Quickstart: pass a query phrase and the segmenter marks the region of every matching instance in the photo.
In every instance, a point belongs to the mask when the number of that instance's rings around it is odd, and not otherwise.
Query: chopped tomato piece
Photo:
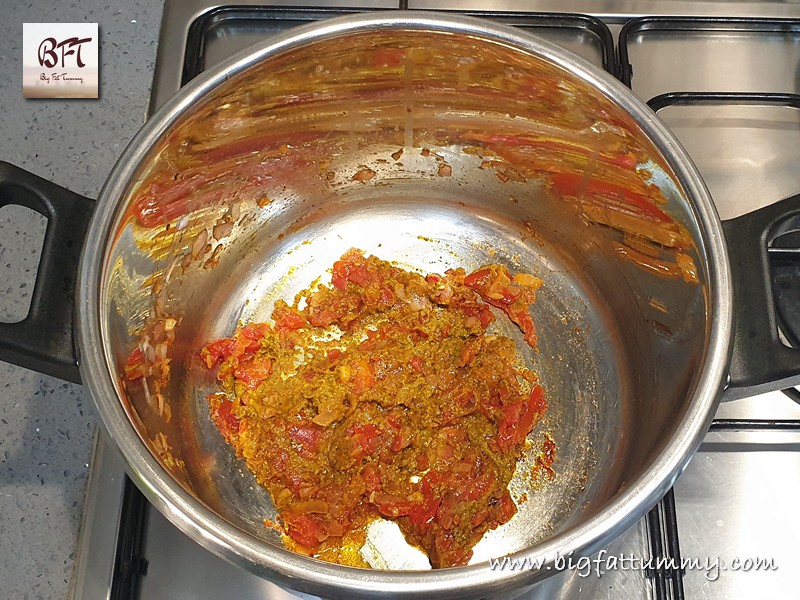
[[[334,263],[332,270],[332,285],[336,288],[342,290],[346,289],[349,273],[349,264],[343,260],[339,260]]]
[[[273,361],[268,357],[264,356],[259,358],[255,357],[241,363],[234,371],[234,376],[238,379],[244,382],[249,389],[255,389],[268,378],[271,372]]]
[[[353,440],[361,449],[364,453],[369,454],[373,453],[377,448],[378,429],[371,423],[364,424],[360,424],[353,427],[351,436]]]
[[[318,452],[322,438],[324,434],[324,428],[313,424],[308,424],[303,423],[299,424],[292,424],[288,429],[288,434],[293,443],[298,454],[307,458],[312,458]]]
[[[416,507],[415,503],[389,494],[379,493],[375,495],[374,502],[382,515],[392,517],[396,517],[409,515]]]
[[[474,302],[464,303],[458,307],[468,316],[477,318],[482,329],[486,329],[494,320],[494,316],[488,306]]]
[[[543,389],[540,385],[534,385],[531,390],[528,401],[529,408],[534,414],[538,414],[541,418],[547,410],[547,402],[544,396]]]
[[[507,522],[516,514],[517,510],[508,490],[505,490],[505,493],[500,498],[496,508],[497,519],[501,522]]]
[[[490,517],[490,512],[487,508],[486,510],[476,512],[472,517],[470,523],[473,528],[477,527],[481,524],[486,521],[486,519]]]
[[[409,430],[405,428],[403,428],[400,433],[396,434],[393,440],[392,444],[390,448],[393,452],[398,452],[407,447],[411,444],[412,440],[412,436]]]
[[[381,483],[380,474],[377,468],[372,464],[367,464],[362,471],[362,475],[368,490],[373,491],[381,490]]]
[[[468,500],[476,500],[484,496],[491,488],[495,481],[495,474],[491,471],[487,470],[478,477],[470,482],[470,485],[465,487],[464,497]]]
[[[461,366],[465,366],[471,363],[479,353],[482,346],[482,338],[476,338],[468,341],[464,346],[461,352],[460,360]]]
[[[538,341],[534,323],[529,311],[529,305],[535,301],[535,292],[539,284],[539,279],[534,279],[537,285],[525,285],[525,279],[517,278],[515,283],[506,267],[499,265],[490,265],[465,277],[464,283],[475,291],[488,303],[504,311],[512,321],[520,327],[526,341],[534,349]]]
[[[352,265],[349,271],[348,280],[364,288],[366,287],[374,281],[373,273],[363,264],[359,264],[357,265]]]
[[[304,316],[296,309],[289,307],[284,301],[280,300],[276,302],[272,316],[275,321],[275,331],[294,331],[306,327],[308,323]]]
[[[428,526],[432,523],[436,515],[441,502],[441,498],[435,495],[431,482],[436,479],[435,474],[429,474],[422,479],[421,490],[424,499],[423,503],[415,506],[409,513],[410,520],[413,525],[422,531],[427,530]]]
[[[239,331],[239,337],[243,337],[252,342],[257,342],[263,338],[266,335],[272,331],[272,327],[267,323],[250,323]]]
[[[497,439],[498,446],[502,452],[509,448],[520,443],[527,437],[536,421],[541,417],[546,409],[546,402],[543,395],[541,386],[535,384],[527,401],[516,402],[507,407],[503,419],[500,423]]]
[[[286,512],[281,515],[281,518],[286,527],[287,533],[294,541],[310,551],[315,551],[319,546],[328,536],[323,525],[317,517],[307,514],[301,514],[290,512]]]
[[[215,425],[220,431],[227,442],[231,444],[238,434],[240,429],[240,420],[232,413],[233,403],[226,398],[215,395],[211,395],[211,418]]]
[[[528,311],[527,306],[523,308],[515,309],[511,310],[509,315],[513,322],[515,322],[523,333],[524,338],[530,347],[535,348],[538,343],[538,336],[536,328],[531,315]]]
[[[201,352],[201,356],[209,369],[227,359],[233,351],[235,344],[233,339],[224,338],[207,344]]]
[[[473,272],[464,278],[464,284],[470,287],[475,287],[479,285],[484,284],[488,281],[492,274],[489,268],[484,268]]]
[[[354,394],[360,394],[373,388],[375,384],[375,372],[373,367],[367,360],[361,360],[354,362],[351,366],[351,374],[349,382],[351,389]]]

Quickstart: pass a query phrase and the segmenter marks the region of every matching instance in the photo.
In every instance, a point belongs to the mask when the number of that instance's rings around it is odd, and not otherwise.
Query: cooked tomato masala
[[[260,483],[271,492],[287,542],[297,551],[331,561],[366,566],[357,556],[369,524],[379,518],[396,521],[409,543],[424,550],[434,567],[465,565],[484,533],[509,521],[517,510],[508,488],[529,433],[547,409],[536,375],[524,367],[510,338],[487,333],[496,316],[489,305],[497,308],[520,327],[529,346],[536,346],[536,333],[529,308],[542,281],[528,274],[514,274],[494,263],[467,275],[463,269],[422,276],[352,249],[333,265],[331,285],[317,285],[299,294],[292,305],[278,299],[270,322],[242,325],[232,337],[209,343],[201,353],[207,367],[217,368],[223,392],[210,396],[210,417]]]

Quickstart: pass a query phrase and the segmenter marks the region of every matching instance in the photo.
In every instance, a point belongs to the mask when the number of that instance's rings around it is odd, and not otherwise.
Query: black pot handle
[[[44,215],[48,221],[29,312],[24,320],[14,323],[0,323],[0,360],[11,363],[79,384],[80,380],[73,337],[73,323],[76,281],[80,254],[94,205],[92,200],[49,182],[16,166],[0,161],[0,207],[13,204],[24,206]]]
[[[751,396],[756,394],[800,385],[800,349],[790,348],[781,342],[778,332],[778,321],[773,300],[771,271],[768,245],[781,235],[800,229],[800,194],[799,194],[742,216],[723,222],[733,277],[734,307],[733,351],[729,371],[729,384],[722,399],[730,400]]]

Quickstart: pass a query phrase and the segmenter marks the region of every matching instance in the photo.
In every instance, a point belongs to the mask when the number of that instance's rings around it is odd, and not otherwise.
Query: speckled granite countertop
[[[162,10],[162,0],[89,0],[67,3],[56,0],[43,0],[35,3],[3,2],[0,23],[0,97],[2,104],[0,123],[0,160],[11,162],[81,194],[96,198],[116,159],[145,120]],[[96,426],[92,405],[80,387],[0,362],[0,599],[63,599],[67,594],[79,529],[92,442]],[[22,95],[21,43],[23,22],[98,22],[100,31],[100,100],[25,100]],[[44,219],[20,207],[0,207],[0,321],[16,320],[26,313],[43,235]]]

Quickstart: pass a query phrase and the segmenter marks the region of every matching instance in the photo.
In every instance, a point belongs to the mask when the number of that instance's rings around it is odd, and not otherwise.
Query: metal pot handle
[[[769,246],[777,237],[800,229],[800,194],[742,216],[723,222],[733,275],[734,309],[733,351],[729,371],[729,384],[722,399],[730,400],[751,396],[756,394],[800,385],[800,349],[788,347],[779,338],[777,317],[773,297]]]
[[[0,161],[0,207],[15,204],[29,208],[45,216],[48,222],[29,312],[24,320],[14,323],[0,323],[0,360],[11,363],[69,381],[81,383],[73,337],[73,322],[76,280],[80,255],[95,201],[56,185],[16,166]]]

